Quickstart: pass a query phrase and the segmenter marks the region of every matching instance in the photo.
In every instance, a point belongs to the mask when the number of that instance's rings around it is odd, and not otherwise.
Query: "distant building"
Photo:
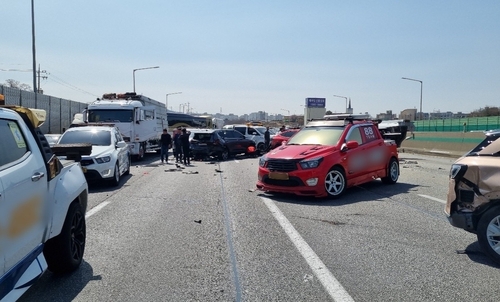
[[[392,110],[388,110],[384,113],[380,113],[376,115],[376,119],[385,120],[391,120],[396,119],[396,115],[392,113]]]
[[[411,121],[415,121],[417,118],[417,109],[404,109],[406,110],[401,111],[399,115],[399,119],[407,120]]]

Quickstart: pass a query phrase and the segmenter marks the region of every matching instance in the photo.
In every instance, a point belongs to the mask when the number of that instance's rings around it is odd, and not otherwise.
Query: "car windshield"
[[[296,133],[298,132],[296,131],[287,131],[282,133],[281,132],[281,136],[287,137],[291,137],[292,136]]]
[[[497,138],[500,138],[500,134],[495,134],[497,135],[492,135],[488,136],[478,145],[467,154],[467,156],[500,156],[500,140]]]
[[[110,131],[100,130],[86,130],[84,131],[69,131],[63,134],[59,142],[61,144],[87,143],[91,143],[94,146],[107,146],[111,145],[111,138]]]
[[[292,136],[287,145],[336,145],[338,142],[344,130],[344,127],[307,127],[302,129]]]
[[[265,133],[266,129],[266,127],[260,126],[253,126],[253,130],[254,129],[262,135]]]
[[[194,133],[192,137],[190,138],[199,141],[210,141],[211,136],[211,132],[204,132],[202,133]]]
[[[56,144],[61,135],[60,134],[54,135],[50,134],[50,135],[48,134],[46,135],[45,136],[49,144]]]
[[[98,110],[88,110],[88,121],[91,122],[133,122],[133,110],[104,110],[100,109]]]

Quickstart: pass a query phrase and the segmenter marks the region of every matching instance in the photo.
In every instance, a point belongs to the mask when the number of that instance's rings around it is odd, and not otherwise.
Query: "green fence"
[[[481,131],[487,130],[500,129],[500,116],[491,116],[489,117],[458,118],[454,119],[436,119],[430,120],[414,121],[414,131],[419,132],[458,132]]]

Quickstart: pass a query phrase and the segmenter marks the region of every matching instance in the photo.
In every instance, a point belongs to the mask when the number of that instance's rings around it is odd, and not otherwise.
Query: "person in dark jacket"
[[[168,133],[167,129],[163,129],[163,132],[160,139],[161,143],[161,162],[163,163],[165,158],[165,160],[168,164],[168,151],[170,148],[172,143],[172,139],[170,134]]]
[[[264,134],[265,144],[264,151],[266,152],[268,151],[270,147],[270,143],[271,141],[269,127],[266,127],[266,130]]]
[[[190,144],[189,140],[190,132],[183,128],[182,131],[182,133],[179,138],[182,149],[183,154],[182,159],[183,157],[183,163],[186,165],[190,165]]]
[[[179,138],[182,133],[181,131],[181,127],[178,127],[177,130],[175,130],[173,138],[174,152],[174,156],[176,160],[176,162],[181,162],[182,160],[182,146],[181,146]]]

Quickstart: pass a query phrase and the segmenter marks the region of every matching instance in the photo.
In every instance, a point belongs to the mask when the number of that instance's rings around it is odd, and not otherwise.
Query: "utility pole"
[[[38,85],[37,88],[37,93],[43,94],[43,90],[40,87],[40,79],[47,79],[47,77],[46,75],[42,76],[41,74],[47,74],[46,70],[40,70],[40,64],[39,64],[37,72]]]

